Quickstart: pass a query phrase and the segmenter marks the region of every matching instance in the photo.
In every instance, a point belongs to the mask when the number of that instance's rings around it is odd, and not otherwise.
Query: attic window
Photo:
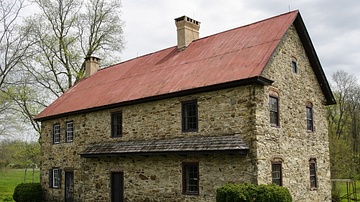
[[[292,65],[292,69],[293,73],[297,74],[298,73],[298,69],[297,60],[294,58],[293,58],[291,63]]]

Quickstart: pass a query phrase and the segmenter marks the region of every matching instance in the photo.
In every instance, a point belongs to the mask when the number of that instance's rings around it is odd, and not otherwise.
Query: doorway
[[[65,202],[73,202],[74,200],[74,172],[72,171],[66,171],[65,174]]]
[[[123,172],[112,172],[111,175],[111,201],[114,202],[123,202],[124,200],[124,176]]]

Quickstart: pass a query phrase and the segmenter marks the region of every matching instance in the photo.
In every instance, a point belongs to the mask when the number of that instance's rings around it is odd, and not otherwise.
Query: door
[[[123,172],[112,172],[111,175],[111,201],[114,202],[123,202],[124,198],[124,194],[123,196],[124,190],[124,185],[123,187],[124,181],[124,177]]]
[[[73,202],[74,200],[74,175],[73,171],[66,171],[65,174],[65,202]]]

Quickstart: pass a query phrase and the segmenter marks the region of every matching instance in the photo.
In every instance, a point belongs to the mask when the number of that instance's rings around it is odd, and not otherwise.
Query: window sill
[[[195,196],[199,196],[199,192],[187,192],[183,193],[184,195]]]
[[[271,124],[270,126],[274,128],[280,128],[280,126],[279,125],[275,125]]]
[[[317,191],[319,189],[317,187],[314,187],[310,188],[310,191]]]

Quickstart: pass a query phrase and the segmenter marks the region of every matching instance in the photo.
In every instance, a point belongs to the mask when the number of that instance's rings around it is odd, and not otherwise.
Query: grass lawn
[[[340,191],[340,196],[343,197],[341,201],[342,202],[346,202],[349,200],[345,197],[347,193],[346,182],[336,182],[338,190]],[[349,194],[352,194],[350,198],[350,201],[360,201],[360,181],[357,181],[356,184],[356,195],[357,195],[356,199],[354,198],[353,189],[349,183]]]
[[[3,168],[5,169],[0,169],[0,202],[7,201],[13,201],[12,197],[15,187],[19,184],[24,182],[24,169],[7,169]],[[32,169],[29,169],[27,172],[26,182],[28,183],[32,182]],[[40,181],[39,174],[39,170],[35,170],[34,182],[38,182]]]

